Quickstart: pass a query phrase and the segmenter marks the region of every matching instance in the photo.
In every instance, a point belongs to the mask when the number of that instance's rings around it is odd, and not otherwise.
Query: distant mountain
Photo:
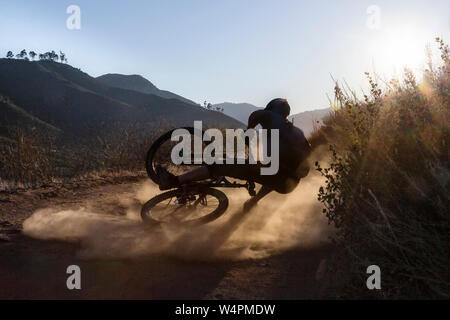
[[[262,108],[259,108],[251,104],[247,103],[235,103],[226,102],[222,103],[216,104],[213,105],[213,109],[219,108],[223,109],[223,113],[227,115],[236,119],[245,124],[247,124],[249,115],[253,112]]]
[[[298,113],[290,116],[289,120],[293,121],[294,125],[300,128],[304,133],[307,137],[311,134],[315,127],[320,127],[323,123],[323,118],[329,114],[331,110],[329,107],[324,109],[320,109]]]
[[[177,99],[184,102],[197,105],[197,103],[178,95],[168,91],[159,89],[152,83],[150,81],[139,75],[130,75],[114,74],[110,73],[97,77],[96,79],[110,86],[125,89],[131,90],[143,93],[156,95],[163,98],[170,99]]]
[[[153,94],[146,94],[135,91],[112,87],[69,65],[48,61],[31,62],[23,60],[7,59],[0,59],[0,96],[2,96],[0,124],[4,131],[7,126],[12,125],[33,126],[37,127],[41,126],[74,134],[114,122],[139,122],[158,127],[163,121],[173,126],[192,125],[194,120],[203,120],[206,125],[225,127],[243,127],[242,123],[219,112],[207,110],[199,106],[173,99],[166,99]]]

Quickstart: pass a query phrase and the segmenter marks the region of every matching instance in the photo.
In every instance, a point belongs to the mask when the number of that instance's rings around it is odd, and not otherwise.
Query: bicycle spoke
[[[202,194],[204,195],[200,195],[198,199],[194,202],[194,206],[197,207],[200,202],[201,204],[201,202],[205,197],[206,199],[206,195]]]
[[[170,204],[172,201],[173,197],[172,196],[169,200],[169,201],[166,206],[165,208],[167,208]]]
[[[209,193],[205,193],[200,191],[194,191],[184,192],[180,190],[175,190],[168,193],[168,197],[159,201],[142,216],[147,215],[150,220],[165,223],[187,223],[194,222],[208,216],[216,211],[219,207],[221,203],[220,199],[216,196]]]
[[[177,221],[181,222],[187,220],[185,219],[193,214],[191,213],[195,213],[195,210],[191,208],[193,207],[191,206],[187,209],[191,209],[190,210],[181,216],[179,220]]]
[[[183,207],[179,206],[174,209],[174,210],[163,216],[163,220],[164,219],[167,217],[174,215],[176,212],[177,211],[181,209]]]

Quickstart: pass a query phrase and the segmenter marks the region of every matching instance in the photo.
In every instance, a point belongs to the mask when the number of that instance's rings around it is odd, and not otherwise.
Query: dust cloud
[[[122,195],[115,195],[116,204],[126,208],[124,215],[115,215],[108,213],[108,208],[100,209],[88,202],[82,207],[66,210],[51,208],[38,210],[24,222],[23,233],[33,238],[74,242],[80,244],[79,256],[87,259],[110,258],[144,258],[154,254],[165,255],[190,260],[235,260],[264,258],[297,247],[309,247],[321,245],[326,242],[333,231],[322,213],[322,206],[317,200],[317,192],[324,179],[311,169],[310,175],[300,182],[295,191],[287,195],[273,193],[260,201],[256,208],[246,214],[242,210],[242,204],[250,197],[244,189],[235,189],[225,191],[230,201],[229,209],[218,219],[210,224],[188,229],[177,229],[166,226],[159,228],[150,227],[141,222],[140,208],[143,203],[161,191],[149,181],[132,193],[133,197]]]

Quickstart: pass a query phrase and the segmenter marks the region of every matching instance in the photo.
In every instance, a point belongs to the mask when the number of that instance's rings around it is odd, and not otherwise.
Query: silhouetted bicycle
[[[228,206],[228,198],[223,192],[214,188],[246,188],[251,197],[255,195],[255,186],[254,182],[248,181],[244,183],[231,182],[224,177],[189,183],[173,190],[168,191],[158,195],[146,202],[142,207],[141,214],[143,221],[152,224],[159,224],[164,223],[193,226],[208,223],[220,217],[226,210]],[[163,166],[169,171],[175,174],[179,174],[191,170],[194,165],[182,165],[176,166],[172,164],[171,159],[172,148],[177,142],[171,141],[172,132],[177,129],[173,129],[160,137],[155,141],[147,152],[146,161],[146,169],[149,177],[157,184],[159,184],[159,178],[154,169],[159,165]],[[193,142],[194,128],[190,127],[184,128],[189,132]],[[190,155],[192,162],[194,162],[194,155]],[[180,151],[180,156],[183,156],[182,151]]]

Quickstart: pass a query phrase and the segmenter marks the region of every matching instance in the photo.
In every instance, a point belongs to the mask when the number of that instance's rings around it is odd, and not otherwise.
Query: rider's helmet
[[[289,117],[290,111],[290,106],[287,100],[282,98],[276,98],[269,102],[264,110],[268,110],[278,114],[285,118]]]

